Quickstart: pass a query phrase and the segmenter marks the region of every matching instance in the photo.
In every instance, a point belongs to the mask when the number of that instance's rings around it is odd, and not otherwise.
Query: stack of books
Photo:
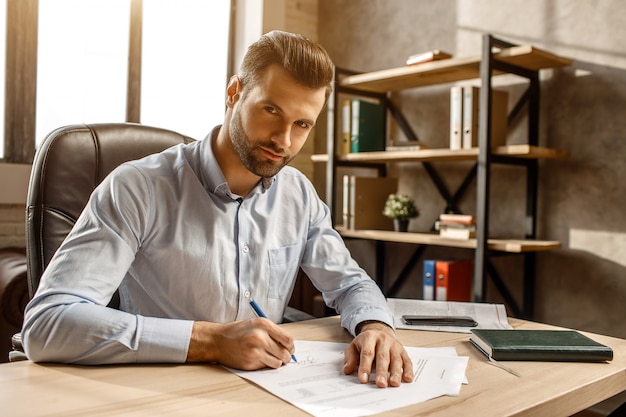
[[[407,58],[406,65],[415,65],[423,63],[435,61],[452,58],[452,55],[446,52],[442,51],[438,49],[433,50],[419,53],[411,55]]]
[[[439,216],[439,220],[435,224],[435,229],[439,231],[439,235],[442,237],[454,239],[469,239],[475,237],[476,229],[475,216],[468,214],[463,214],[443,213]]]

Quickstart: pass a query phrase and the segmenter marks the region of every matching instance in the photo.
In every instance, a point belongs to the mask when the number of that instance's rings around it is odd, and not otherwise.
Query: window
[[[225,110],[225,90],[227,77],[230,6],[230,0],[176,0],[145,0],[143,6],[141,117],[142,123],[171,129],[197,139],[203,139],[215,125],[222,123]]]
[[[129,34],[130,0],[39,0],[38,64],[37,69],[37,115],[36,138],[38,144],[51,130],[66,124],[104,122],[125,122]]]
[[[205,136],[212,127],[223,120],[229,49],[230,0],[18,0],[12,1],[0,0],[0,108],[12,109],[5,139],[3,128],[4,118],[0,118],[0,159],[5,151],[4,140],[11,155],[3,155],[7,161],[27,162],[32,158],[34,147],[52,130],[65,124],[136,121],[175,130],[199,139]],[[6,76],[17,77],[14,92],[4,91]],[[4,75],[4,56],[11,65],[11,72]],[[143,57],[140,50],[143,38]],[[143,26],[143,34],[137,30]]]

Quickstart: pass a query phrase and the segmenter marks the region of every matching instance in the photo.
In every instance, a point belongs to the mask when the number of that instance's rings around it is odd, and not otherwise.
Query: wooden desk
[[[307,414],[217,365],[131,365],[90,367],[61,365],[42,365],[26,361],[0,365],[0,406],[4,416],[108,416],[112,415],[223,416],[303,416]],[[613,347],[615,357],[611,363],[565,363],[509,362],[505,363],[520,373],[520,379],[490,364],[468,341],[469,335],[398,330],[400,337],[407,346],[455,346],[459,355],[470,356],[467,372],[469,384],[462,386],[459,397],[442,397],[382,414],[386,416],[414,416],[419,415],[442,416],[477,415],[484,416],[568,416],[626,390],[626,340],[591,334],[592,338]],[[285,325],[297,339],[336,341],[350,341],[350,336],[340,328],[337,316]],[[551,326],[511,319],[511,324],[517,328],[547,328]]]

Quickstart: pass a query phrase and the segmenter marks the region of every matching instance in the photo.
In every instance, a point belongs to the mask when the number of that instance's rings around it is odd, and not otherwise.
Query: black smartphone
[[[403,315],[402,318],[405,324],[411,325],[434,326],[445,326],[468,327],[476,327],[478,324],[471,316],[438,316],[416,315]]]

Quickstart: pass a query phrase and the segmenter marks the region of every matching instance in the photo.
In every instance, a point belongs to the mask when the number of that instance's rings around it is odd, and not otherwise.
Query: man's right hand
[[[216,362],[233,368],[245,370],[255,370],[267,367],[272,368],[277,368],[291,361],[291,355],[295,350],[293,338],[282,328],[264,317],[222,324],[217,323],[194,321],[186,362]]]

